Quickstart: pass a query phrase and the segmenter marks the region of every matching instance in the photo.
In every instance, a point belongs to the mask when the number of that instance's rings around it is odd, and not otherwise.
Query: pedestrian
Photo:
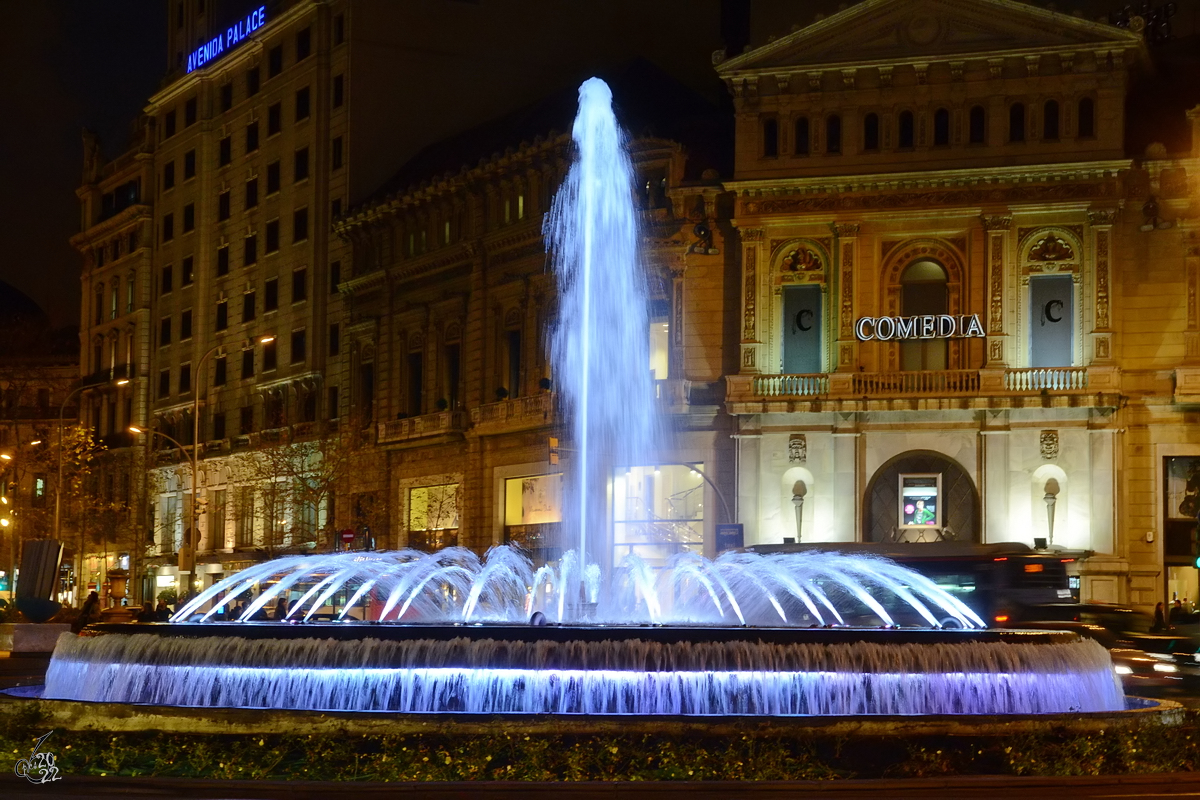
[[[167,622],[170,618],[172,612],[164,599],[160,598],[156,607],[155,610],[156,621]]]
[[[287,618],[288,610],[288,602],[285,596],[281,595],[277,599],[274,611],[273,618],[276,621],[283,621]]]
[[[1181,600],[1176,599],[1170,610],[1168,618],[1169,623],[1173,626],[1182,623],[1185,613]]]
[[[1161,601],[1156,604],[1154,615],[1154,623],[1150,632],[1161,632],[1166,631],[1168,627],[1166,619],[1165,604]]]
[[[101,611],[99,597],[97,591],[91,591],[85,601],[80,613],[71,626],[72,631],[78,634],[89,624],[99,621],[101,617],[100,613]]]
[[[136,622],[141,623],[155,622],[157,619],[152,603],[149,601],[145,601],[142,605],[142,609],[136,617]]]

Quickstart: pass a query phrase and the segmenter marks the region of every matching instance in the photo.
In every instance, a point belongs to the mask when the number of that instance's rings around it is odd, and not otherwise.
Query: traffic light
[[[548,445],[548,453],[547,460],[550,465],[559,465],[559,441],[557,437],[548,437],[547,441]]]

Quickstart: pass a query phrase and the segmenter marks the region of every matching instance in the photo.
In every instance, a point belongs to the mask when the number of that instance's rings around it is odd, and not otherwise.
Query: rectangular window
[[[277,76],[282,72],[283,64],[283,49],[282,45],[277,45],[269,50],[268,55],[268,78],[272,78]]]
[[[330,294],[336,294],[338,291],[338,286],[341,281],[340,271],[341,266],[340,261],[335,261],[330,264],[329,271],[329,290]]]
[[[823,335],[822,310],[822,288],[811,284],[799,286],[783,286],[782,291],[784,329],[782,333],[783,368],[785,374],[810,374],[822,372]],[[666,378],[665,369],[667,365],[667,324],[664,318],[652,323],[652,352],[661,351],[664,374],[656,377]],[[653,339],[654,334],[660,334],[660,340]]]
[[[190,364],[181,364],[179,371],[179,394],[188,393],[191,389],[191,369]]]
[[[179,337],[181,341],[191,338],[192,332],[192,312],[189,308],[181,312],[180,336]]]
[[[253,290],[243,294],[243,322],[253,321],[256,317],[256,294]]]
[[[292,364],[298,364],[304,362],[307,356],[306,349],[306,330],[292,331],[290,354]]]
[[[558,473],[506,479],[505,484],[505,514],[504,523],[506,527],[526,525],[539,525],[562,522],[562,476]]]
[[[255,496],[253,486],[240,486],[236,488],[235,513],[235,547],[249,547],[254,545]],[[252,432],[252,409],[244,406],[241,410],[241,433],[244,435]]]
[[[307,272],[306,268],[300,268],[293,271],[292,282],[292,295],[291,299],[293,303],[301,302],[307,299]]]
[[[345,39],[345,17],[344,13],[339,13],[334,17],[333,24],[333,45],[341,45]]]
[[[223,440],[226,436],[226,414],[222,411],[217,411],[212,413],[212,440]],[[218,493],[223,496],[225,491],[219,489]]]
[[[164,139],[172,137],[176,131],[176,114],[175,110],[171,110],[164,115],[163,130]]]
[[[407,412],[409,416],[417,416],[423,413],[423,404],[424,387],[423,383],[424,373],[423,354],[418,351],[409,353],[407,357]]]
[[[170,264],[161,268],[160,279],[160,294],[166,294],[171,292],[173,288],[173,268]]]
[[[227,380],[227,359],[225,355],[218,355],[214,361],[214,385],[219,386],[224,385]],[[222,436],[215,438],[224,438]]]
[[[247,349],[242,351],[242,379],[252,378],[254,375],[254,349]]]
[[[181,260],[181,286],[185,286],[190,285],[193,281],[194,272],[192,256],[188,256]]]
[[[307,27],[297,32],[296,37],[296,62],[300,61],[308,57],[311,52],[311,29]]]
[[[197,98],[194,97],[189,99],[185,103],[185,127],[195,124],[197,120],[197,113],[198,107],[197,102]]]
[[[268,221],[265,230],[265,252],[270,254],[278,251],[280,246],[279,227],[279,219]]]
[[[278,307],[278,278],[271,278],[265,281],[264,290],[264,312],[276,311]]]
[[[195,227],[195,207],[194,203],[189,203],[183,207],[183,232],[185,233],[193,231]]]
[[[331,218],[338,219],[342,214],[342,198],[336,198],[331,201]]]
[[[244,239],[244,257],[243,262],[244,266],[248,266],[257,262],[257,239],[255,234],[251,234]]]
[[[329,325],[328,344],[329,356],[337,356],[340,352],[340,327],[338,323],[333,323]]]
[[[230,191],[227,190],[222,192],[218,196],[218,221],[224,221],[229,219],[231,212]]]
[[[327,418],[332,419],[337,419],[339,415],[339,392],[338,387],[334,386],[328,388],[327,395]]]
[[[126,282],[126,313],[132,313],[134,309],[135,299],[135,273],[131,273]]]
[[[245,435],[254,432],[254,415],[252,406],[243,406],[240,410],[240,434]]]
[[[655,568],[664,566],[670,557],[681,552],[701,553],[703,549],[704,513],[703,505],[704,483],[699,473],[687,466],[661,465],[620,468],[612,478],[614,558],[618,564],[630,554],[636,555]],[[669,539],[656,534],[664,529],[672,532]],[[697,464],[695,468],[703,470],[703,464]]]
[[[217,303],[216,310],[216,317],[215,330],[220,331],[225,330],[228,326],[228,305],[227,300],[221,300]]]
[[[344,76],[340,74],[333,77],[332,88],[332,106],[335,108],[341,107],[344,102]]]
[[[160,370],[158,388],[158,398],[161,399],[169,397],[170,393],[170,371],[167,369]]]
[[[159,346],[169,345],[172,340],[172,322],[170,317],[164,317],[160,319],[160,325]]]
[[[276,370],[277,365],[277,354],[276,341],[271,341],[262,345],[263,357],[263,372]]]
[[[164,164],[162,183],[164,191],[172,189],[175,184],[175,164],[173,160]]]
[[[294,181],[299,182],[305,180],[309,177],[309,149],[306,147],[295,152],[294,157]]]
[[[308,118],[310,114],[310,87],[305,87],[296,91],[295,96],[295,119],[297,122]]]
[[[193,149],[184,153],[184,180],[194,178],[196,174],[196,151]]]
[[[267,180],[266,193],[269,195],[279,192],[281,183],[280,174],[281,176],[280,163],[278,160],[267,165]]]
[[[230,136],[226,136],[219,140],[219,166],[225,166],[231,163],[232,159],[232,140]]]
[[[268,136],[278,134],[281,130],[281,103],[276,103],[268,107],[268,123],[267,128]]]
[[[343,138],[339,136],[332,139],[331,152],[331,168],[334,170],[340,169],[343,165]]]
[[[233,87],[232,83],[226,83],[220,87],[219,94],[219,98],[220,108],[222,112],[228,111],[232,108],[233,100]]]
[[[411,488],[409,495],[409,531],[423,533],[456,531],[459,526],[459,484],[445,484],[443,485]],[[427,547],[437,546],[434,542],[424,542]]]
[[[247,210],[256,207],[258,203],[258,178],[252,178],[246,181],[245,188],[245,206]]]
[[[260,73],[258,67],[254,67],[247,70],[246,75],[246,81],[247,97],[255,96],[260,91],[261,81]]]
[[[294,211],[293,216],[293,243],[304,241],[308,238],[308,208],[302,208]]]
[[[245,149],[247,154],[257,151],[259,147],[259,123],[257,121],[249,123],[246,127],[245,138]]]
[[[164,242],[171,241],[174,237],[173,213],[166,213],[162,219],[162,241]]]
[[[217,251],[216,272],[217,276],[223,276],[228,274],[229,270],[229,249],[228,245],[221,245]]]

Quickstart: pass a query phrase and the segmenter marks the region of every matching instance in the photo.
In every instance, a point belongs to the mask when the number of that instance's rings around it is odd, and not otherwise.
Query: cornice
[[[126,208],[113,216],[94,225],[83,231],[72,236],[69,241],[76,249],[81,250],[94,240],[110,236],[124,226],[132,222],[151,219],[151,206],[147,204],[136,204]]]

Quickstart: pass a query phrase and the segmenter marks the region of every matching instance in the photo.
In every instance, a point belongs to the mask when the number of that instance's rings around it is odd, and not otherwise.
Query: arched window
[[[976,105],[971,108],[969,114],[969,143],[974,144],[984,144],[986,140],[986,120],[985,111],[982,106]]]
[[[948,110],[944,108],[940,108],[935,111],[934,118],[934,146],[945,146],[950,144],[950,116]]]
[[[1010,106],[1009,119],[1009,142],[1025,142],[1025,107],[1023,103],[1015,103]]]
[[[841,123],[840,116],[835,114],[827,118],[826,125],[826,152],[829,154],[839,154],[841,151]]]
[[[99,324],[103,321],[104,307],[104,288],[103,284],[98,284],[95,291],[94,314],[94,324]]]
[[[879,119],[877,113],[869,113],[864,117],[863,128],[864,135],[863,144],[864,150],[873,151],[879,149]]]
[[[135,284],[136,272],[131,272],[126,280],[126,313],[132,313],[134,309],[135,297]]]
[[[772,118],[762,119],[762,135],[763,157],[774,157],[778,156],[778,124],[776,119]]]
[[[809,121],[807,117],[800,117],[795,120],[795,130],[794,151],[796,156],[807,156],[810,152],[810,140]]]
[[[907,110],[900,112],[898,120],[898,146],[901,148],[912,148],[914,145],[914,120],[912,112]]]
[[[909,265],[901,274],[901,315],[905,317],[946,314],[948,310],[947,272],[938,263],[928,260],[920,260]],[[943,339],[917,339],[901,341],[901,369],[905,371],[942,370],[947,369],[947,341]]]
[[[109,315],[110,319],[117,319],[119,312],[119,300],[120,296],[119,287],[120,278],[114,278],[111,288],[110,297],[110,304]]]
[[[1094,101],[1089,97],[1084,97],[1079,101],[1078,110],[1078,137],[1095,137],[1095,110]]]
[[[1058,102],[1054,100],[1047,100],[1044,105],[1043,114],[1043,140],[1057,140],[1059,136],[1060,111]]]

